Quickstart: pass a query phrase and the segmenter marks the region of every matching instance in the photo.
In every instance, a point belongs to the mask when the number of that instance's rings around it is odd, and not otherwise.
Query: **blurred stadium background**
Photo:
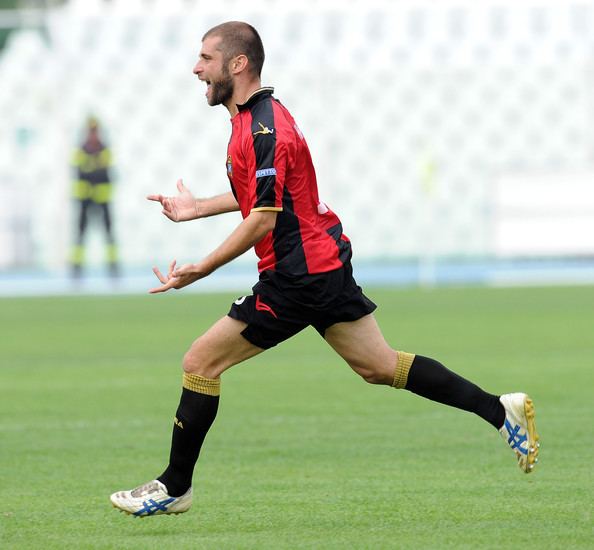
[[[229,129],[225,108],[209,109],[192,71],[204,30],[226,19],[245,19],[259,28],[268,54],[262,79],[291,110],[308,139],[316,165],[321,197],[339,213],[354,244],[359,279],[366,284],[451,284],[594,283],[594,2],[529,0],[349,1],[218,0],[124,0],[0,1],[0,292],[5,295],[57,293],[73,291],[107,292],[144,290],[153,283],[150,265],[190,261],[209,252],[239,222],[235,214],[194,224],[173,225],[143,198],[150,192],[173,193],[179,176],[200,197],[228,190],[224,167]],[[68,259],[75,232],[70,158],[90,112],[101,120],[116,163],[115,225],[123,274],[116,287],[104,273],[103,236],[96,227],[88,239],[89,278],[74,287],[68,279]],[[244,288],[255,279],[255,265],[249,254],[195,288]]]

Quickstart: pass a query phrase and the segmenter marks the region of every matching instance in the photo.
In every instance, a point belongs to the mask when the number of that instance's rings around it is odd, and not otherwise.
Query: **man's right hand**
[[[179,194],[175,197],[168,197],[161,195],[148,195],[147,199],[153,201],[160,202],[163,208],[162,213],[172,221],[177,222],[192,220],[199,217],[197,202],[193,195],[184,185],[181,178],[177,182],[177,187]]]

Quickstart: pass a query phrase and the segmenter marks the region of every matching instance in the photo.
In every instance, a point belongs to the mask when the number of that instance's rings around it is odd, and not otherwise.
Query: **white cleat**
[[[531,473],[538,461],[538,454],[540,445],[535,423],[535,412],[533,403],[529,396],[523,393],[503,394],[499,399],[505,410],[506,415],[503,427],[498,431],[516,455],[519,467],[526,473]]]
[[[177,497],[173,497],[168,494],[166,486],[157,480],[153,480],[132,490],[122,491],[114,493],[109,497],[113,506],[126,513],[139,517],[144,517],[165,514],[177,514],[185,512],[191,507],[192,501],[192,487],[184,495]]]

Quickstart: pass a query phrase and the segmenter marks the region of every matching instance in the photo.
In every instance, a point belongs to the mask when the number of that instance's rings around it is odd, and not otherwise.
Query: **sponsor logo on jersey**
[[[234,304],[239,306],[243,304],[247,297],[248,296],[244,296],[242,297],[241,297],[236,300],[235,300]]]
[[[258,178],[266,176],[276,176],[277,173],[275,168],[273,167],[274,168],[269,168],[257,170],[256,173],[256,178]]]
[[[252,133],[254,136],[259,135],[269,135],[274,133],[274,128],[271,129],[266,126],[264,126],[261,122],[257,122],[260,127],[262,129]]]
[[[227,172],[229,177],[232,177],[232,160],[231,155],[228,155],[227,162],[226,161]]]

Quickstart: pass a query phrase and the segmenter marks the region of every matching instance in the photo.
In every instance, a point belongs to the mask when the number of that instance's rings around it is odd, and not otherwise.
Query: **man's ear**
[[[240,73],[246,69],[248,64],[248,58],[244,54],[240,54],[234,58],[230,61],[230,71],[232,74],[236,74]]]

